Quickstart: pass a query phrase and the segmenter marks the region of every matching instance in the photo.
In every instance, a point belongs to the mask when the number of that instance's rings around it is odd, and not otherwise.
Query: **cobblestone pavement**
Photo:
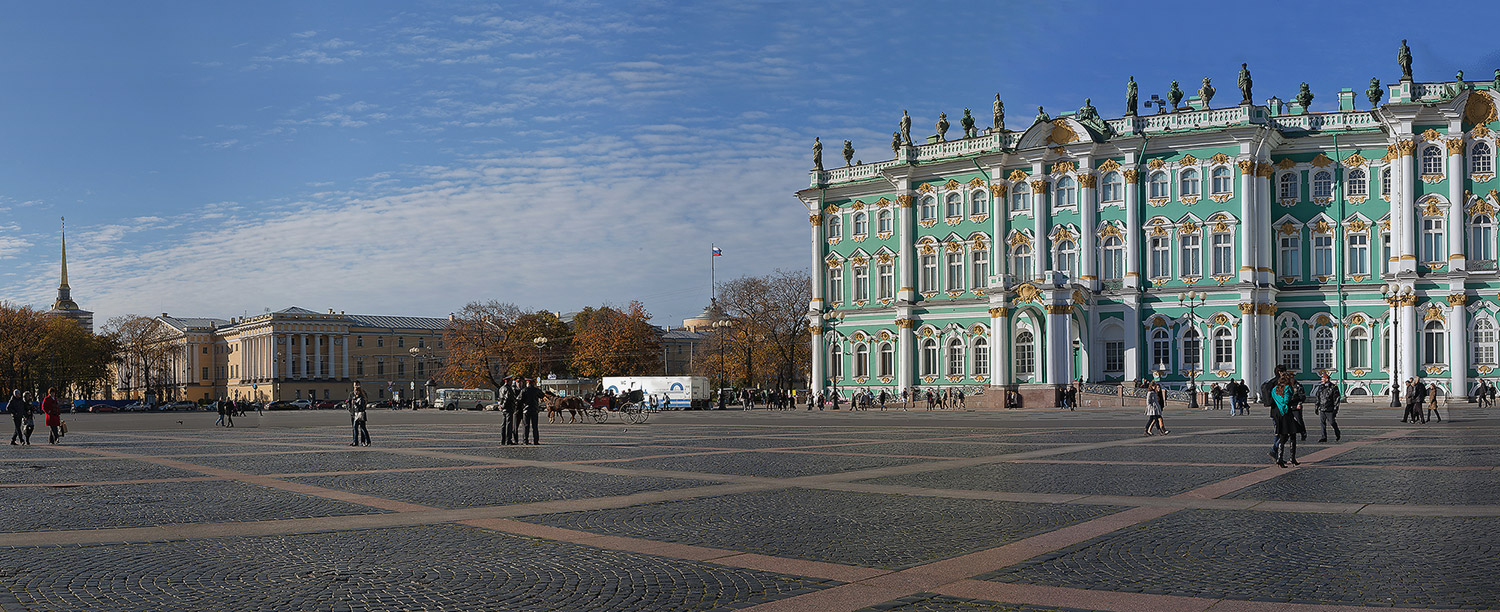
[[[1301,467],[1278,468],[1266,456],[1270,427],[1263,415],[1230,419],[1225,412],[1167,412],[1172,435],[1145,437],[1137,409],[869,412],[739,411],[658,414],[646,425],[542,424],[544,446],[500,447],[495,413],[378,412],[372,422],[373,447],[350,448],[347,414],[314,411],[249,415],[222,429],[206,414],[71,414],[65,445],[0,446],[0,612],[208,610],[729,610],[1068,612],[1162,610],[1314,611],[1368,607],[1500,610],[1500,420],[1500,412],[1455,409],[1442,424],[1401,424],[1396,410],[1364,407],[1341,414],[1343,442],[1300,444]]]

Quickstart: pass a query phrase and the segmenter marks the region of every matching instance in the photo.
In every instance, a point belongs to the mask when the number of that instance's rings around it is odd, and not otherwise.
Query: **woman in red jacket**
[[[50,428],[49,443],[56,444],[62,436],[61,429],[61,413],[58,400],[56,398],[56,392],[55,388],[49,388],[47,395],[42,402],[41,409],[45,416],[44,420],[44,424]]]

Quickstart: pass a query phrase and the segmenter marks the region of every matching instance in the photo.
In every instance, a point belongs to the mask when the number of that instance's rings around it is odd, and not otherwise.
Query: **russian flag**
[[[711,254],[714,257],[722,256],[722,251],[718,246],[713,246]]]

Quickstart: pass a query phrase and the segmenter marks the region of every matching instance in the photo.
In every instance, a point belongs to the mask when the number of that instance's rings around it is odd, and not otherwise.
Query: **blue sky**
[[[1164,94],[1174,78],[1190,93],[1211,76],[1225,105],[1238,100],[1234,79],[1241,61],[1254,72],[1256,100],[1293,97],[1302,80],[1311,84],[1315,110],[1334,108],[1336,91],[1397,79],[1396,46],[1409,37],[1417,80],[1450,80],[1456,70],[1487,81],[1500,64],[1500,47],[1481,25],[1496,23],[1500,9],[1467,7],[1432,22],[1398,17],[1410,4],[1332,3],[1254,11],[1225,3],[1135,5],[1077,2],[881,2],[814,5],[797,2],[565,2],[465,3],[359,1],[226,3],[74,2],[10,4],[0,33],[0,300],[46,307],[55,293],[58,217],[68,216],[73,296],[101,320],[124,313],[232,316],[293,305],[369,313],[444,316],[471,300],[496,299],[558,311],[641,298],[660,324],[675,323],[707,304],[710,242],[720,245],[719,279],[808,266],[806,212],[791,194],[806,185],[812,137],[822,136],[832,164],[843,139],[853,140],[859,160],[882,160],[902,109],[910,109],[916,134],[931,133],[939,111],[954,121],[970,106],[985,126],[995,92],[1005,99],[1011,128],[1029,124],[1039,104],[1055,115],[1091,101],[1107,118],[1121,115],[1125,78],[1135,76],[1144,99]]]

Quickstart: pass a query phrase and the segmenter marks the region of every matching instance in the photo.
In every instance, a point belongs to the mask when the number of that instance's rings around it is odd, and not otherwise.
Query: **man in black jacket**
[[[505,379],[501,391],[500,403],[503,417],[502,424],[501,445],[516,445],[518,436],[517,425],[520,414],[520,409],[518,399],[518,392],[512,379]]]
[[[1414,379],[1408,379],[1405,384],[1405,401],[1402,422],[1407,423],[1409,418],[1411,423],[1416,423],[1420,421],[1420,407],[1425,394],[1425,385],[1416,383]]]
[[[21,390],[15,389],[5,408],[13,418],[15,429],[11,443],[12,445],[29,444],[29,435],[24,431],[28,421],[31,417],[32,411],[30,404],[23,399]]]
[[[528,433],[530,438],[530,444],[539,444],[538,429],[538,418],[541,407],[540,403],[543,393],[536,385],[536,379],[527,380],[527,386],[520,393],[519,402],[524,413],[521,435],[521,444],[527,444]]]
[[[1334,432],[1336,443],[1341,437],[1341,433],[1335,419],[1341,394],[1338,386],[1332,383],[1329,375],[1325,372],[1321,377],[1321,382],[1315,389],[1314,399],[1315,405],[1315,413],[1321,416],[1322,436],[1318,442],[1327,442],[1327,432],[1331,425]]]

